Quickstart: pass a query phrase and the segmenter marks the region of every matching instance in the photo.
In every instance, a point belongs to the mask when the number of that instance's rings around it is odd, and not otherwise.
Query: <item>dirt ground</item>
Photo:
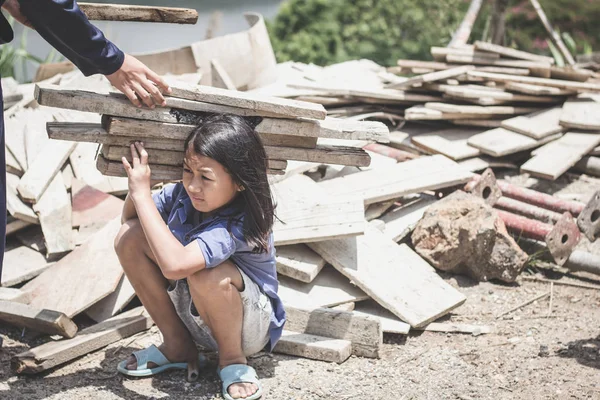
[[[265,389],[265,398],[275,399],[600,399],[600,291],[553,284],[551,310],[549,297],[526,306],[499,319],[497,315],[550,290],[550,284],[520,279],[517,284],[479,283],[464,277],[445,274],[443,278],[466,295],[467,301],[446,319],[455,322],[490,325],[493,333],[479,336],[426,332],[404,335],[385,335],[382,359],[351,358],[340,365],[274,354],[261,353],[249,361],[257,370]],[[116,364],[132,351],[161,341],[156,328],[121,341],[40,376],[16,376],[10,371],[9,362],[11,356],[48,340],[14,328],[0,327],[0,334],[6,343],[0,353],[0,399],[155,399],[171,397],[177,399],[220,399],[220,384],[211,365],[197,383],[186,383],[183,372],[166,373],[153,378],[127,379],[116,372]],[[576,180],[570,175],[552,184],[530,180],[517,176],[512,179],[544,191],[586,199],[596,190],[600,189],[600,180],[583,177]],[[569,282],[600,285],[600,276],[566,271],[550,267],[540,262],[533,262],[521,275],[551,279],[557,282]],[[600,254],[600,241],[590,244],[583,240],[579,247]]]

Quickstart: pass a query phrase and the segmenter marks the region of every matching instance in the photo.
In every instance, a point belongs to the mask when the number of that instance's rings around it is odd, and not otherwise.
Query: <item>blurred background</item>
[[[251,11],[261,13],[266,20],[278,63],[289,60],[326,65],[352,59],[367,58],[385,66],[393,66],[398,58],[430,60],[430,46],[447,46],[452,35],[464,17],[470,4],[469,0],[275,0],[179,0],[175,1],[155,0],[101,0],[96,2],[196,8],[200,15],[197,25],[148,24],[131,22],[95,22],[121,49],[134,55],[176,48],[211,37],[248,29],[242,12]],[[504,45],[539,54],[552,55],[556,52],[548,39],[548,35],[528,0],[484,0],[469,41],[488,39],[498,31],[494,17],[499,15],[506,23],[500,33]],[[600,48],[600,0],[546,0],[541,2],[546,14],[573,54],[590,54]],[[15,42],[0,48],[0,72],[3,77],[13,76],[21,82],[30,81],[40,63],[62,61],[62,57],[51,49],[35,32],[16,24]]]

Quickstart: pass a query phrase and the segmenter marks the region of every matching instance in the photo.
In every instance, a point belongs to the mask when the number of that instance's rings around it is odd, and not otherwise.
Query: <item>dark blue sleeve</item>
[[[72,62],[87,76],[98,73],[106,75],[116,72],[124,62],[124,53],[105,37],[101,31],[89,22],[74,0],[19,0],[22,14],[28,19],[39,34],[50,44]]]

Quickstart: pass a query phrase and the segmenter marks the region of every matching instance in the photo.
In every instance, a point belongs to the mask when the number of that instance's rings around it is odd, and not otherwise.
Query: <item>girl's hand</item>
[[[133,200],[140,195],[150,194],[151,182],[151,171],[148,162],[148,154],[141,142],[136,142],[131,145],[131,151],[133,163],[132,167],[125,157],[121,159],[128,177],[129,193]]]

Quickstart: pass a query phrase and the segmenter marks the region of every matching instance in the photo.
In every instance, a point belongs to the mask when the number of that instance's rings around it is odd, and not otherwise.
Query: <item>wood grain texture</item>
[[[538,147],[548,142],[556,139],[563,135],[561,133],[548,136],[538,140],[504,128],[496,128],[471,137],[468,141],[468,144],[479,149],[484,153],[495,157],[499,157]]]
[[[52,341],[13,356],[11,360],[11,367],[14,372],[20,374],[35,374],[63,364],[81,356],[89,353],[122,339],[148,329],[152,326],[153,322],[142,307],[138,307],[98,324],[82,330],[74,338],[60,341]]]
[[[584,156],[600,144],[600,134],[594,134],[575,132],[567,132],[563,137],[541,149],[528,161],[521,166],[521,171],[526,172],[534,176],[551,180],[555,180],[580,160]]]
[[[352,344],[352,355],[373,358],[379,358],[381,354],[381,348],[383,341],[381,323],[378,319],[371,316],[356,315],[350,312],[340,311],[324,308],[317,308],[286,306],[286,329],[297,332],[321,336],[336,339],[349,340]]]
[[[477,50],[498,54],[506,57],[511,58],[533,61],[551,64],[554,64],[554,60],[552,57],[542,56],[506,47],[491,43],[487,42],[479,41],[474,42],[474,48]]]
[[[30,292],[32,297],[31,305],[35,307],[42,307],[62,312],[67,316],[72,317],[84,311],[92,305],[114,292],[123,274],[122,270],[113,246],[113,240],[121,226],[120,218],[116,218],[108,224],[88,241],[67,255],[35,279],[24,286],[23,290]]]
[[[468,158],[474,157],[480,154],[479,150],[466,144],[469,138],[482,132],[482,129],[446,129],[412,137],[411,140],[417,147],[422,148],[435,154],[442,154],[456,161]]]
[[[52,335],[58,335],[69,338],[74,337],[78,329],[77,325],[69,318],[63,314],[52,310],[36,308],[28,305],[10,301],[0,300],[0,321],[22,328],[27,328],[35,331]]]
[[[0,286],[7,287],[17,285],[38,276],[50,266],[42,254],[26,246],[20,246],[13,249],[7,249],[4,255],[3,269]]]
[[[431,266],[406,245],[398,245],[375,228],[368,226],[364,235],[359,236],[309,244],[309,246],[381,305],[412,326],[423,326],[444,315],[464,302],[467,298],[441,279]]]
[[[385,169],[375,169],[321,182],[318,185],[329,193],[339,196],[349,195],[361,197],[366,205],[396,198],[405,195],[457,185],[469,181],[471,173],[461,168],[458,164],[444,156],[435,155],[427,157],[423,157],[397,164]]]
[[[578,98],[568,100],[563,106],[562,113],[560,116],[560,125],[570,129],[600,131],[600,98],[596,99],[585,97],[580,97]]]
[[[348,359],[352,353],[352,344],[349,340],[335,339],[314,335],[304,333],[300,333],[284,330],[281,337],[273,351],[279,353],[312,359],[328,362],[332,362],[341,363]]]
[[[565,89],[589,91],[595,92],[600,91],[600,84],[592,83],[575,82],[564,80],[543,78],[523,76],[519,76],[502,74],[491,73],[478,71],[469,71],[467,73],[469,77],[478,78],[499,82],[513,82],[531,84],[542,86],[547,86]]]
[[[194,9],[167,7],[158,7],[131,5],[87,3],[77,3],[89,20],[116,21],[145,22],[164,23],[189,24],[196,24],[198,17],[198,12]]]
[[[304,244],[296,244],[285,246],[278,246],[276,250],[276,262],[278,274],[286,276],[302,282],[309,283],[314,280],[317,275],[325,265],[325,260],[309,248]]]
[[[502,122],[501,127],[505,128],[518,133],[537,139],[541,139],[548,136],[563,132],[565,129],[558,122],[563,111],[559,106],[551,109],[545,110],[524,116],[520,116],[509,119]]]

